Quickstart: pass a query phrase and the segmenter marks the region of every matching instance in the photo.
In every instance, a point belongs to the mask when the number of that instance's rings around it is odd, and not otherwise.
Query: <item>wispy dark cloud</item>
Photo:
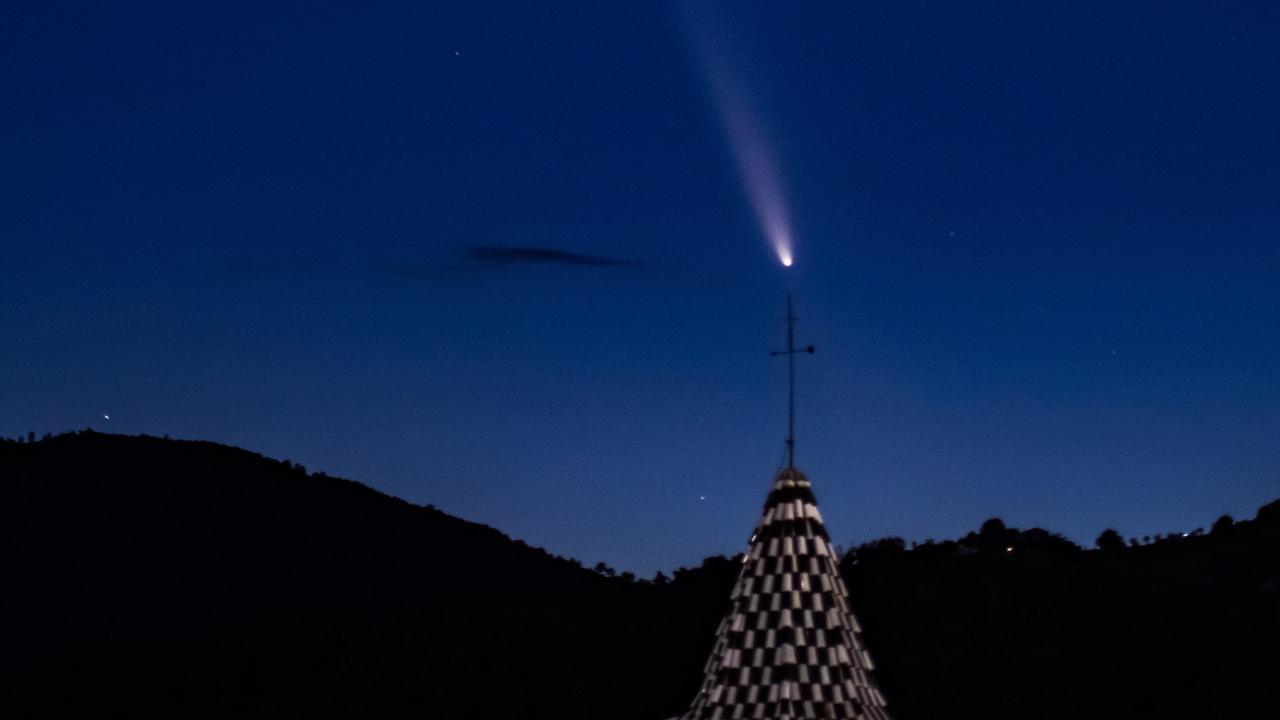
[[[551,248],[483,245],[471,245],[458,247],[458,259],[454,262],[406,263],[362,266],[379,275],[422,280],[441,278],[476,272],[495,271],[510,267],[534,265],[562,265],[588,267],[640,267],[646,263],[571,252]],[[227,268],[233,273],[250,276],[276,276],[303,273],[359,270],[362,264],[340,266],[315,260],[297,261],[237,261]]]
[[[432,265],[403,265],[378,269],[384,274],[407,278],[430,279],[468,273],[500,270],[509,267],[535,265],[562,265],[592,267],[635,267],[645,265],[640,262],[569,252],[552,248],[484,245],[459,247],[461,258],[457,263]]]
[[[467,257],[472,264],[496,266],[545,263],[554,264],[596,266],[639,266],[643,263],[568,252],[549,248],[494,246],[471,246],[466,248]]]

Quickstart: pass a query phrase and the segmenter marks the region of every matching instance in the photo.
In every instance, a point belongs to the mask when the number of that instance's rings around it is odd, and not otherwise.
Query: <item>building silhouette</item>
[[[884,699],[868,672],[875,666],[860,640],[860,626],[847,605],[847,590],[838,570],[838,559],[824,526],[809,481],[799,470],[788,466],[776,478],[751,538],[738,581],[731,594],[732,608],[719,625],[715,646],[706,664],[704,682],[691,707],[680,720],[737,720],[741,718],[846,719],[888,720]]]

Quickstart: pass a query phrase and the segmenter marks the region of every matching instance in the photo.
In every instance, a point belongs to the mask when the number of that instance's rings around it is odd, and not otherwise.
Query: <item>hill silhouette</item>
[[[302,467],[218,444],[81,432],[30,443],[0,443],[0,569],[10,590],[0,597],[0,667],[8,679],[7,706],[23,708],[23,716],[85,717],[112,714],[158,717],[595,717],[606,707],[614,718],[659,718],[680,712],[696,690],[713,629],[724,611],[737,566],[716,557],[660,586],[606,576],[511,539],[494,529],[384,495],[358,483],[306,472]],[[615,697],[630,697],[626,707],[615,707]]]
[[[601,567],[594,571],[433,508],[415,506],[353,482],[215,443],[109,435],[85,431],[29,442],[0,441],[0,667],[0,711],[11,717],[256,717],[609,718],[657,720],[682,712],[692,698],[739,565],[723,556],[648,582]],[[890,537],[849,550],[841,564],[895,718],[1191,718],[1280,716],[1280,504],[1277,500],[1246,522],[1220,518],[1211,531],[1125,544],[1116,532],[1098,539],[1104,549],[1086,550],[1046,530],[1009,528],[995,518],[960,540],[914,546]]]
[[[1226,516],[1214,524],[1214,532],[1173,533],[1154,542],[1087,551],[1043,529],[1019,530],[994,519],[959,541],[922,544],[909,551],[897,537],[871,542],[846,554],[841,568],[880,669],[881,685],[897,718],[1022,718],[1280,718],[1280,500],[1260,508],[1257,519],[1236,523]],[[1108,530],[1098,541],[1103,547],[1116,532]]]

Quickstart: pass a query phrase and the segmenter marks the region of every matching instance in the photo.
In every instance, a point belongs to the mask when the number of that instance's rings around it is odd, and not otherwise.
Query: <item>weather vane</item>
[[[794,358],[797,353],[805,353],[812,354],[816,351],[812,345],[802,349],[795,349],[793,343],[793,326],[795,318],[792,313],[791,294],[787,294],[787,350],[771,352],[771,356],[787,355],[789,365],[789,429],[787,442],[788,468],[794,468],[794,434],[795,388]]]

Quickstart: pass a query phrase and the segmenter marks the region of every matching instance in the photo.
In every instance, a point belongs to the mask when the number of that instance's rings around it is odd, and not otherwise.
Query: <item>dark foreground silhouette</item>
[[[214,444],[83,432],[23,443],[0,442],[0,715],[11,717],[541,718],[658,720],[682,712],[692,698],[739,566],[728,558],[708,558],[701,567],[646,582],[550,555],[488,528],[246,451]],[[1280,718],[1280,500],[1249,521],[1218,520],[1211,532],[1132,546],[1105,532],[1099,550],[1086,550],[1043,530],[1018,531],[994,520],[960,540],[908,548],[892,537],[851,550],[841,564],[892,711],[899,720],[958,718]]]

